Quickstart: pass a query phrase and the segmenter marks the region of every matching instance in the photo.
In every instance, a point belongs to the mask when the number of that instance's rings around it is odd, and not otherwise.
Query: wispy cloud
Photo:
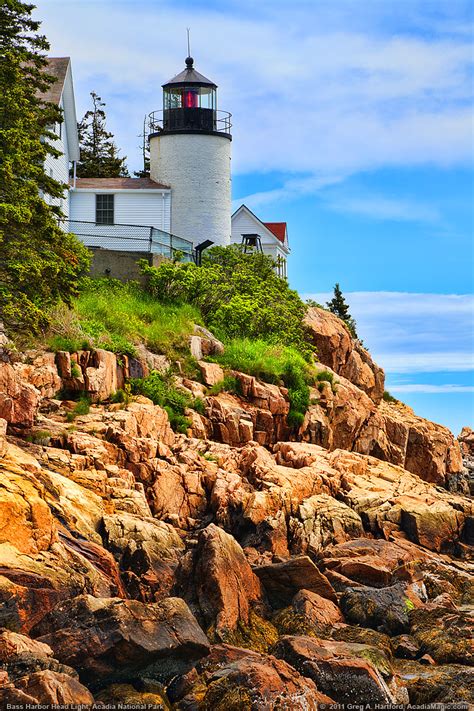
[[[474,393],[474,386],[468,385],[444,384],[439,385],[433,384],[417,384],[395,385],[390,385],[390,392],[401,393],[413,393],[436,394],[434,395],[442,394],[465,393]]]
[[[378,195],[358,197],[343,196],[337,197],[328,197],[323,193],[322,198],[329,209],[345,213],[350,213],[378,220],[382,220],[436,223],[442,218],[437,207],[420,203],[412,200],[388,198]]]
[[[468,372],[474,370],[474,296],[470,295],[392,292],[380,291],[376,292],[349,292],[345,294],[351,313],[356,320],[359,333],[377,361],[383,366],[387,373],[403,373],[408,374],[446,372]],[[323,304],[332,297],[330,293],[305,294],[303,298],[312,298]]]

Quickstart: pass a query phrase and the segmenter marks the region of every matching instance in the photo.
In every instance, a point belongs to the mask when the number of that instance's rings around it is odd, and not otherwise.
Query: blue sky
[[[451,427],[456,435],[464,424],[474,425],[474,362],[473,237],[472,2],[461,0],[292,0],[169,1],[39,0],[36,12],[51,43],[53,56],[71,55],[79,116],[88,108],[88,93],[94,89],[107,103],[108,123],[132,170],[139,167],[139,135],[144,114],[161,107],[161,84],[182,69],[186,48],[186,26],[191,28],[192,51],[198,69],[219,84],[219,107],[233,112],[233,196],[236,208],[243,201],[264,220],[287,220],[292,251],[289,267],[290,283],[303,294],[324,300],[337,280],[341,284],[365,343],[386,371],[388,389],[424,416]]]

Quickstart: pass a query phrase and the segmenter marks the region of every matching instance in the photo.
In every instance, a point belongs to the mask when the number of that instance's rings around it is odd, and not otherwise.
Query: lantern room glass
[[[216,110],[217,106],[216,95],[216,89],[212,87],[186,85],[188,86],[178,87],[173,86],[164,88],[163,93],[163,108],[166,110],[184,108],[200,108]]]

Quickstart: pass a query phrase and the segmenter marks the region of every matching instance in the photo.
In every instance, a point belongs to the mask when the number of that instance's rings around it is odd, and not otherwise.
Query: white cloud
[[[438,394],[469,393],[474,393],[474,386],[467,385],[445,384],[438,385],[434,384],[407,384],[405,385],[390,385],[390,392],[403,393],[415,393]]]
[[[389,373],[403,373],[468,372],[474,370],[474,295],[391,292],[350,292],[343,294],[357,323],[358,333],[370,350],[376,361]],[[323,304],[331,298],[331,293],[304,294],[303,298],[311,298]]]
[[[447,34],[440,28],[430,36],[412,33],[408,14],[404,33],[398,12],[385,3],[363,3],[363,11],[354,11],[362,5],[306,2],[297,0],[293,3],[262,2],[249,13],[236,4],[223,7],[177,6],[165,1],[128,3],[39,0],[36,15],[44,20],[44,27],[56,55],[72,55],[80,112],[86,108],[87,92],[94,89],[106,99],[110,126],[133,166],[138,163],[138,135],[144,114],[161,106],[161,84],[180,69],[185,51],[185,27],[191,24],[193,50],[198,68],[220,84],[220,107],[234,112],[234,172],[275,171],[314,176],[292,186],[289,195],[318,190],[320,180],[384,166],[431,164],[444,166],[468,162],[472,147],[468,69],[472,60],[470,43],[464,34]],[[278,200],[287,192],[275,191],[269,199]],[[409,11],[415,24],[422,15]],[[453,26],[459,19],[447,16]],[[394,15],[396,31],[389,24]]]
[[[439,221],[441,217],[439,211],[436,207],[409,200],[388,198],[378,195],[359,197],[328,197],[323,194],[323,198],[330,209],[346,213],[351,213],[374,219],[381,220],[409,221],[434,223]]]

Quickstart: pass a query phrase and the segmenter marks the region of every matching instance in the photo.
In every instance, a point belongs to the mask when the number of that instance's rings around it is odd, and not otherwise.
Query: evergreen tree
[[[327,302],[327,306],[329,310],[343,321],[348,327],[353,337],[358,338],[356,330],[356,325],[355,321],[351,316],[349,312],[349,307],[341,291],[339,283],[336,283],[333,290],[334,296],[331,301]]]
[[[145,115],[143,125],[143,133],[138,136],[143,140],[140,147],[142,153],[143,167],[140,171],[134,171],[134,175],[139,178],[150,177],[150,159],[149,142],[147,137],[146,126],[147,117]]]
[[[62,197],[64,186],[45,174],[44,163],[47,155],[60,155],[50,142],[56,138],[49,127],[63,120],[58,106],[42,101],[41,96],[55,80],[45,72],[47,63],[45,52],[50,48],[46,38],[38,33],[40,23],[30,18],[34,6],[18,0],[3,0],[0,4],[0,180],[0,317],[9,331],[23,329],[37,330],[48,321],[44,310],[61,298],[67,302],[75,294],[78,278],[89,262],[89,252],[74,236],[66,233],[58,227],[59,207],[50,206],[40,196],[40,191],[56,198]]]
[[[77,177],[128,177],[129,173],[125,164],[126,157],[120,158],[118,150],[113,139],[113,133],[106,131],[106,115],[104,110],[105,104],[95,92],[91,92],[93,108],[86,112],[78,127],[80,147],[80,160],[77,165]]]

